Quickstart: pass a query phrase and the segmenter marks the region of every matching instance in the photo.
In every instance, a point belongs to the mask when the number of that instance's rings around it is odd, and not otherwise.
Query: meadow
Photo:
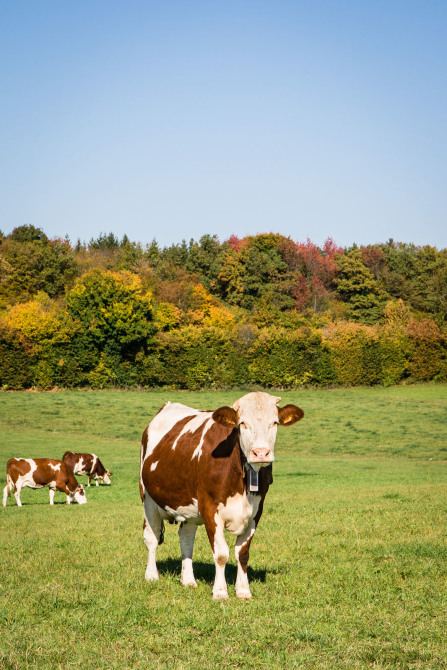
[[[208,410],[232,402],[245,392],[107,391],[8,392],[0,394],[0,488],[5,486],[5,464],[11,456],[61,458],[65,450],[96,452],[113,475],[112,485],[86,488],[88,504],[66,506],[64,494],[56,493],[54,507],[49,506],[48,489],[22,491],[23,508],[19,510],[12,495],[0,515],[0,667],[9,670],[101,669],[108,670],[246,668],[251,670],[297,668],[339,669],[372,668],[447,668],[446,627],[447,525],[447,385],[417,385],[411,386],[281,392],[282,404],[293,401],[305,410],[304,420],[292,427],[278,430],[272,485],[251,550],[249,573],[253,601],[239,601],[234,595],[235,567],[232,536],[227,535],[231,550],[227,571],[230,599],[221,603],[211,600],[214,569],[211,551],[203,526],[198,530],[195,551],[196,589],[184,589],[180,583],[180,552],[176,526],[166,526],[165,541],[158,551],[159,583],[144,582],[147,554],[142,537],[143,512],[138,490],[139,441],[144,427],[163,403],[170,399]]]

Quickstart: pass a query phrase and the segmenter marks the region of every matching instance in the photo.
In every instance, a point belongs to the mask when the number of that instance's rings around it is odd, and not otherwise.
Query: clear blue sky
[[[0,0],[0,229],[5,233],[27,222],[43,229],[49,237],[69,237],[72,243],[110,232],[146,244],[155,238],[161,246],[216,233],[219,239],[271,231],[320,244],[329,236],[341,246],[398,240],[447,248],[447,2],[443,0],[157,0]]]

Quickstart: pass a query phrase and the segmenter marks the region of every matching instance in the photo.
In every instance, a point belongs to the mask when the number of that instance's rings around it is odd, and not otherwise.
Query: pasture
[[[246,668],[250,670],[296,668],[340,669],[369,668],[447,668],[446,629],[447,513],[447,385],[420,385],[406,387],[296,391],[279,393],[283,403],[294,402],[304,409],[305,418],[293,427],[278,430],[273,484],[266,499],[265,511],[252,544],[249,571],[253,601],[239,601],[235,596],[234,538],[227,534],[231,553],[227,571],[230,599],[221,603],[211,600],[214,568],[210,547],[202,526],[198,529],[194,559],[198,589],[184,589],[180,583],[180,553],[176,525],[166,525],[165,542],[158,550],[159,583],[147,584],[144,580],[147,552],[142,539],[143,511],[138,492],[139,441],[144,427],[167,399],[206,409],[231,403],[244,392],[143,392],[82,391],[46,393],[1,393],[0,398],[0,487],[5,487],[5,464],[11,456],[61,458],[65,450],[94,451],[113,474],[112,485],[86,488],[88,505],[64,505],[65,495],[56,492],[54,508],[49,505],[48,489],[22,491],[23,509],[18,509],[12,495],[0,513],[0,667],[7,669],[95,669],[114,670]]]

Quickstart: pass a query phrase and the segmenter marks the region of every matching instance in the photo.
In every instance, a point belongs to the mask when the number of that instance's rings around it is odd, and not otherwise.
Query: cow
[[[232,407],[225,406],[212,411],[203,411],[191,408],[179,403],[167,403],[159,411],[142,434],[140,466],[140,495],[144,505],[143,538],[148,551],[148,559],[145,577],[147,581],[157,580],[156,551],[164,536],[164,520],[180,523],[179,534],[182,561],[181,580],[182,585],[196,587],[192,563],[194,539],[198,525],[204,524],[212,550],[215,566],[215,579],[213,587],[213,600],[228,599],[225,568],[230,552],[224,536],[224,529],[236,536],[235,553],[237,563],[236,596],[242,599],[250,599],[251,595],[247,574],[250,544],[260,519],[269,485],[273,482],[272,471],[277,425],[290,426],[303,417],[305,413],[292,403],[279,408],[280,398],[261,392],[254,392],[237,399]]]
[[[99,480],[107,485],[111,484],[110,476],[113,474],[106,469],[105,469],[98,456],[92,453],[74,453],[70,451],[66,451],[63,455],[62,459],[71,469],[74,474],[81,475],[88,475],[88,487],[90,487],[91,478],[95,478],[96,486],[99,486]]]
[[[73,474],[66,464],[59,460],[44,458],[31,459],[23,458],[12,458],[8,461],[6,469],[7,481],[3,494],[3,507],[6,507],[7,498],[13,488],[18,507],[22,506],[20,495],[21,489],[25,487],[36,489],[48,486],[49,490],[50,505],[54,505],[54,496],[56,490],[63,492],[67,497],[66,503],[69,504],[74,501],[83,504],[87,502],[83,485],[78,483]]]

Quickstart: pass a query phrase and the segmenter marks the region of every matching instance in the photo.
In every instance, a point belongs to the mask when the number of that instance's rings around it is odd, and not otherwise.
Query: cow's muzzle
[[[273,455],[271,449],[264,447],[260,447],[258,448],[253,448],[250,453],[250,457],[249,461],[252,463],[271,463],[273,460]]]

